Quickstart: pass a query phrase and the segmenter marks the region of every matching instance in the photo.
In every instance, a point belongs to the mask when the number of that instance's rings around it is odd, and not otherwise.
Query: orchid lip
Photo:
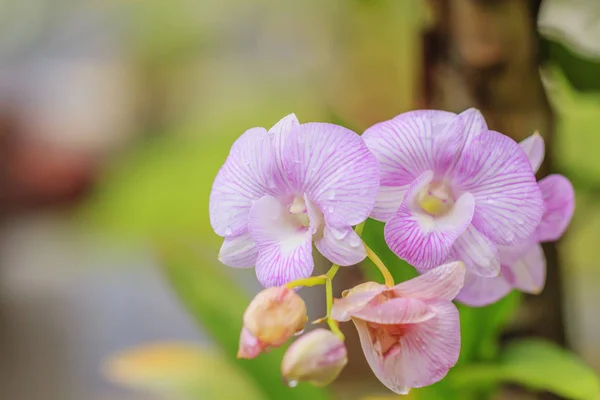
[[[417,204],[423,211],[432,216],[442,216],[447,214],[451,210],[454,203],[454,197],[452,192],[448,185],[442,182],[432,182],[420,191],[417,197]]]

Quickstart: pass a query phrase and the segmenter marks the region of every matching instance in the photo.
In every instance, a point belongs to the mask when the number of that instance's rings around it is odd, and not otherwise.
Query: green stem
[[[316,276],[302,279],[295,280],[288,283],[285,286],[290,289],[298,287],[309,287],[326,284],[326,283],[329,278],[325,275]]]
[[[389,287],[393,287],[395,285],[394,280],[391,274],[388,269],[378,256],[369,248],[367,244],[363,242],[363,243],[367,252],[367,256],[375,265],[379,270],[383,277],[385,285]]]

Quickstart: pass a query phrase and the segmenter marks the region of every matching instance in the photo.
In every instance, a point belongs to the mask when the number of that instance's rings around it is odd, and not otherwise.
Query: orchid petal
[[[421,299],[440,299],[450,301],[455,298],[458,293],[461,289],[465,280],[465,276],[466,272],[464,263],[458,261],[445,264],[432,269],[413,279],[400,283],[393,288],[394,293],[398,296],[409,296]]]
[[[296,191],[306,194],[324,214],[328,224],[338,226],[350,226],[363,222],[368,216],[373,207],[379,186],[379,167],[376,159],[369,151],[360,136],[353,132],[340,126],[324,123],[307,123],[299,126],[288,133],[285,140],[282,144],[283,164],[290,186]]]
[[[220,250],[218,258],[225,265],[236,268],[245,268],[252,267],[256,264],[257,252],[256,246],[248,231],[237,236],[226,237]]]
[[[562,175],[550,175],[538,182],[540,188],[544,199],[545,211],[541,222],[536,231],[536,237],[540,242],[554,241],[561,237],[565,231],[573,215],[575,205],[574,190],[570,181]]]
[[[537,173],[543,161],[545,154],[545,144],[543,139],[541,135],[535,132],[534,134],[523,140],[519,143],[520,147],[524,150],[530,162],[533,172],[533,173]]]
[[[414,266],[420,271],[427,270],[441,264],[446,260],[455,241],[465,230],[470,224],[474,209],[473,197],[468,193],[463,193],[446,215],[434,217],[419,209],[418,205],[414,204],[419,192],[430,183],[433,178],[433,172],[427,171],[420,176],[410,187],[401,206],[395,215],[385,224],[384,233],[387,244],[394,253]]]
[[[381,186],[407,186],[425,171],[430,170],[437,172],[444,172],[447,166],[453,164],[463,144],[462,129],[462,123],[455,113],[433,110],[419,110],[403,113],[390,120],[376,124],[366,130],[362,136],[366,144],[377,158],[380,164],[381,174]]]
[[[335,320],[342,322],[350,320],[351,314],[363,308],[378,295],[388,288],[384,285],[373,282],[366,282],[351,289],[346,297],[339,299],[334,299],[334,301],[331,312],[331,317]]]
[[[524,292],[534,294],[538,294],[542,291],[545,284],[546,274],[546,262],[543,250],[541,245],[537,244],[530,247],[517,262],[503,268],[503,273],[507,281],[515,288]]]
[[[450,368],[456,364],[460,349],[460,335],[459,316],[456,308],[451,302],[433,302],[431,306],[436,314],[435,318],[417,324],[405,325],[407,328],[400,340],[395,353],[382,358],[376,350],[374,341],[369,331],[368,323],[359,319],[352,319],[358,331],[362,347],[369,365],[379,380],[388,388],[398,394],[407,394],[411,389],[430,385],[442,379],[447,373]]]
[[[215,179],[210,196],[210,218],[211,224],[216,233],[221,236],[234,236],[246,232],[248,215],[254,202],[266,194],[275,194],[276,190],[273,173],[275,168],[273,148],[267,132],[264,128],[253,128],[246,131],[233,145],[226,161],[219,171]]]
[[[366,250],[361,239],[358,235],[351,227],[337,228],[326,226],[323,232],[323,237],[315,242],[315,245],[322,255],[326,257],[329,261],[342,266],[348,266],[356,264],[362,261],[366,256]]]
[[[450,259],[463,261],[468,271],[470,271],[480,276],[489,277],[499,276],[500,271],[500,261],[498,248],[486,237],[473,226],[469,226],[463,234],[455,241],[450,257]]]
[[[298,226],[278,199],[270,196],[266,196],[255,202],[250,212],[248,224],[251,236],[257,246],[258,255],[256,263],[256,271],[258,279],[264,287],[282,285],[296,279],[309,277],[313,271],[314,263],[312,256],[312,234],[307,228]]]
[[[476,205],[472,224],[484,235],[495,243],[505,245],[515,243],[530,236],[540,222],[543,211],[543,201],[528,159],[518,144],[508,137],[493,131],[483,132],[466,147],[457,166],[454,184],[459,192],[469,192],[474,196]]]
[[[378,324],[411,324],[418,323],[429,320],[435,317],[435,313],[426,302],[415,298],[401,297],[390,299],[383,299],[386,301],[380,302],[375,299],[363,308],[352,313],[351,317]],[[375,304],[370,303],[375,302]]]
[[[374,207],[370,215],[370,217],[376,220],[384,222],[388,221],[398,210],[402,203],[407,190],[410,185],[406,185],[402,186],[380,186]]]
[[[479,307],[491,304],[499,300],[508,294],[512,290],[512,286],[507,281],[504,275],[493,277],[482,277],[468,271],[465,279],[465,283],[463,288],[456,298],[457,301],[473,307]]]

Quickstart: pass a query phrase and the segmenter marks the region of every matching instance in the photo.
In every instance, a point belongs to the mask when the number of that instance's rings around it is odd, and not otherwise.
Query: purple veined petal
[[[354,265],[362,261],[366,256],[366,250],[361,239],[358,235],[351,227],[337,228],[325,226],[323,233],[323,237],[315,241],[315,245],[321,254],[330,261],[341,266],[347,266]]]
[[[450,255],[450,259],[464,261],[467,270],[484,277],[491,277],[498,276],[500,272],[500,261],[498,248],[487,238],[473,226],[471,224],[466,230],[455,242],[452,251]]]
[[[561,237],[565,231],[573,215],[575,205],[574,190],[570,181],[562,175],[555,174],[546,177],[538,182],[544,200],[545,210],[542,220],[536,231],[535,236],[540,242],[553,241]]]
[[[289,138],[292,131],[297,128],[300,124],[295,114],[293,113],[284,117],[273,126],[269,131],[269,133],[272,137],[274,152],[275,163],[277,167],[275,172],[277,179],[281,186],[288,188],[290,187],[289,180],[284,168],[284,160],[285,156],[284,151],[284,144]]]
[[[371,368],[379,380],[388,388],[398,394],[406,394],[413,388],[417,388],[429,385],[441,380],[456,363],[458,359],[460,348],[460,336],[459,315],[455,306],[449,302],[435,302],[430,304],[436,313],[436,317],[424,322],[408,325],[406,331],[400,338],[399,345],[394,354],[383,357],[379,355],[375,346],[377,342],[371,335],[367,322],[357,319],[352,319],[358,331],[363,351]]]
[[[405,186],[410,184],[425,171],[432,170],[438,173],[443,173],[448,166],[453,164],[463,144],[462,123],[456,114],[443,111],[427,110],[405,112],[390,120],[376,124],[366,130],[362,136],[363,140],[379,161],[381,172],[381,186]]]
[[[545,153],[545,144],[541,134],[535,133],[518,143],[523,150],[524,150],[529,160],[534,174],[538,171],[544,159]]]
[[[396,213],[403,201],[405,195],[410,185],[406,185],[402,186],[380,186],[374,207],[370,215],[371,218],[382,222],[386,222]]]
[[[392,299],[384,299],[387,301],[379,302],[375,299],[375,304],[369,303],[363,308],[355,311],[351,315],[352,318],[357,318],[369,322],[380,324],[411,324],[420,323],[434,318],[436,314],[426,302],[415,298],[403,297],[399,297]]]
[[[400,283],[393,288],[394,293],[399,296],[408,296],[426,300],[431,299],[438,299],[450,301],[454,299],[461,289],[465,281],[465,277],[466,271],[464,263],[457,261],[439,266],[430,270],[419,276],[407,281]]]
[[[243,268],[254,267],[256,263],[257,253],[256,246],[248,231],[237,236],[226,237],[221,247],[218,258],[225,265],[236,268]]]
[[[427,171],[420,176],[410,187],[401,206],[394,216],[387,221],[384,230],[386,242],[392,251],[399,257],[405,260],[421,272],[428,270],[443,263],[447,259],[454,242],[465,230],[470,224],[474,209],[474,202],[472,196],[467,193],[463,193],[446,215],[433,217],[423,211],[415,204],[418,193],[426,187],[433,179],[433,171]]]
[[[309,229],[299,225],[276,197],[266,196],[256,201],[250,212],[248,225],[251,237],[257,245],[257,251],[256,272],[259,282],[265,287],[279,286],[297,279],[309,277],[312,273],[314,266],[312,254],[312,235]]]
[[[509,245],[528,238],[540,222],[543,211],[543,201],[528,159],[518,144],[508,137],[493,131],[487,131],[478,135],[462,153],[453,178],[454,189],[459,193],[468,192],[474,196],[476,205],[472,224],[484,235],[496,244]]]
[[[334,301],[331,312],[331,317],[335,320],[341,322],[345,322],[350,320],[351,314],[363,308],[372,300],[387,288],[383,285],[379,285],[369,290],[356,293],[352,293],[344,298],[338,299],[334,299]]]
[[[254,202],[266,194],[273,194],[276,190],[276,185],[273,179],[274,161],[273,147],[268,134],[264,128],[253,128],[246,131],[233,145],[226,161],[219,171],[215,179],[210,196],[210,218],[211,224],[216,233],[221,236],[234,236],[246,232],[248,215]]]
[[[280,135],[284,135],[288,133],[296,127],[300,125],[298,120],[295,114],[291,113],[280,120],[270,129],[269,128],[269,133],[275,135],[275,136]]]
[[[508,282],[517,289],[527,293],[538,294],[542,291],[545,284],[546,276],[546,260],[541,245],[535,244],[529,248],[517,262],[502,268],[502,272]]]
[[[464,286],[456,298],[456,300],[464,304],[474,307],[482,307],[496,302],[508,294],[512,290],[512,286],[508,283],[504,274],[494,277],[483,277],[467,271]]]
[[[307,123],[299,126],[288,133],[282,145],[282,154],[284,169],[290,185],[296,192],[305,193],[324,215],[328,224],[338,226],[355,225],[364,221],[370,213],[374,205],[379,186],[379,167],[376,159],[369,151],[360,136],[345,128],[333,124],[321,123]]]

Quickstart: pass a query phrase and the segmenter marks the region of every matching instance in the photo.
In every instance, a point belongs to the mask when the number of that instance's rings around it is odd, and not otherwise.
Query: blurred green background
[[[291,391],[278,378],[280,350],[252,362],[233,362],[242,313],[248,299],[259,289],[252,270],[230,270],[216,261],[220,240],[209,227],[208,200],[212,181],[236,137],[252,126],[268,127],[293,111],[301,121],[331,121],[361,132],[372,124],[411,109],[433,107],[459,111],[470,106],[480,107],[494,128],[520,140],[539,128],[552,155],[545,172],[561,172],[574,181],[577,198],[576,214],[567,234],[558,245],[559,285],[549,288],[558,303],[533,302],[514,296],[487,310],[463,310],[463,369],[435,389],[415,392],[415,399],[484,399],[498,383],[511,382],[572,398],[595,399],[597,379],[584,363],[600,373],[600,292],[600,257],[595,247],[600,233],[600,135],[600,4],[595,0],[498,1],[352,0],[305,1],[230,0],[55,0],[0,1],[0,332],[0,397],[18,400],[175,399],[350,399],[389,394],[372,378],[349,326],[350,365],[331,389],[319,390],[303,385]],[[541,317],[560,321],[560,329],[583,363],[542,342],[525,347],[512,336],[540,336],[533,327]],[[364,239],[383,253],[397,277],[410,277],[414,270],[384,251],[380,225],[369,222]],[[364,268],[344,269],[335,284],[337,292],[373,274],[367,262]],[[324,296],[319,287],[303,290],[312,318],[322,316]],[[532,392],[507,387],[499,398],[529,398]],[[514,363],[525,349],[533,365]],[[545,365],[547,370],[519,382],[522,376]],[[487,362],[499,363],[501,370],[481,365]],[[320,270],[327,267],[324,259],[318,260]],[[556,332],[540,333],[552,340]]]

